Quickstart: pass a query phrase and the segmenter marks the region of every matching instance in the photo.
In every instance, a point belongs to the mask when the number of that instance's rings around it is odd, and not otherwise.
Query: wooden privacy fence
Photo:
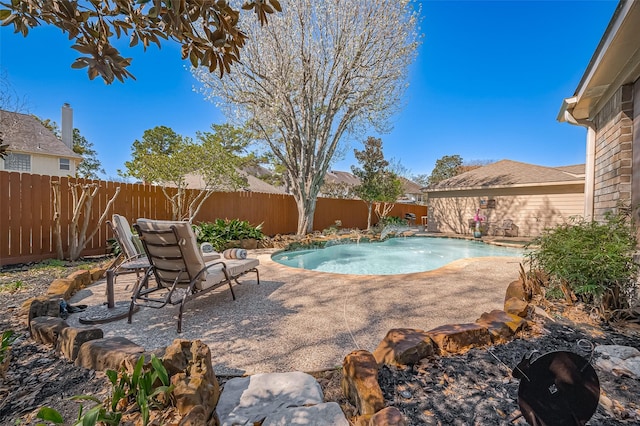
[[[88,234],[94,229],[100,215],[119,186],[121,190],[108,215],[115,213],[123,215],[132,223],[138,218],[171,219],[171,208],[161,188],[153,185],[54,177],[24,173],[0,171],[0,266],[56,258],[51,181],[59,180],[61,188],[61,219],[63,250],[67,251],[72,212],[72,199],[69,187],[76,183],[97,183],[100,189],[93,203]],[[262,224],[263,232],[268,235],[296,233],[298,215],[295,201],[291,195],[248,192],[216,192],[207,199],[193,223],[207,222],[220,218],[247,220],[254,225]],[[365,203],[359,200],[318,198],[314,219],[314,230],[321,230],[335,224],[335,220],[340,220],[345,228],[366,228],[367,212]],[[89,242],[83,252],[84,256],[106,253],[109,239],[113,238],[106,222]],[[427,207],[413,204],[396,204],[390,215],[403,217],[408,213],[414,213],[419,221],[421,216],[426,216]]]

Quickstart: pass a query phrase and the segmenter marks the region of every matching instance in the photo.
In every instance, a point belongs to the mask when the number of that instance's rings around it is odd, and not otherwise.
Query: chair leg
[[[236,297],[233,289],[231,280],[228,280],[228,284],[231,291],[233,301],[234,300],[236,300]]]

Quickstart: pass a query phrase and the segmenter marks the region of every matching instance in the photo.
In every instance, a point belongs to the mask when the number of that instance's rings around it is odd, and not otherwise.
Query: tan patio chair
[[[143,219],[139,219],[134,226],[140,237],[151,266],[147,271],[143,279],[137,285],[131,300],[128,322],[131,323],[134,306],[161,308],[167,305],[180,305],[179,310],[177,332],[181,333],[183,311],[187,302],[194,298],[227,284],[235,301],[235,296],[231,281],[238,283],[237,279],[250,272],[255,272],[257,284],[259,284],[258,259],[215,259],[206,261],[197,245],[196,237],[189,222],[162,221]],[[155,277],[156,286],[149,285],[151,276]]]
[[[138,278],[140,278],[140,273],[149,268],[150,264],[138,237],[133,235],[130,224],[125,217],[117,214],[112,214],[112,221],[107,221],[121,250],[121,254],[110,269],[113,276],[113,285],[118,275],[134,272],[138,274]]]
[[[496,227],[495,232],[494,230],[494,235],[499,235],[509,237],[517,237],[518,235],[519,227],[513,223],[513,220],[509,219],[503,220],[502,226]]]

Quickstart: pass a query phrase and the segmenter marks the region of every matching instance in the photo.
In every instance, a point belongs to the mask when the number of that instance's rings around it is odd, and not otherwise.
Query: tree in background
[[[197,132],[196,135],[199,140],[203,141],[210,141],[221,146],[228,154],[236,157],[238,167],[242,168],[254,166],[267,162],[269,160],[263,155],[258,155],[255,151],[251,151],[250,148],[254,143],[254,135],[245,127],[237,127],[228,123],[223,124],[212,124],[211,127],[212,132]]]
[[[26,109],[26,102],[24,98],[21,98],[13,88],[5,70],[0,70],[0,110],[19,113]],[[4,120],[0,126],[0,159],[5,158],[9,153],[9,145],[4,143],[3,142],[5,137],[13,132],[15,127],[15,123],[8,122],[7,120]]]
[[[89,141],[83,136],[81,134],[79,129],[75,128],[74,127],[72,139],[73,146],[72,148],[73,152],[82,156],[82,160],[76,170],[76,177],[91,179],[99,179],[98,173],[104,174],[105,171],[102,167],[101,163],[98,159],[98,155],[93,147],[93,143]],[[43,126],[52,131],[57,138],[60,139],[61,135],[59,127],[56,122],[49,119],[43,120],[37,117],[36,118],[41,122]]]
[[[235,190],[246,184],[246,180],[241,177],[237,169],[238,159],[232,155],[213,137],[195,142],[190,138],[179,135],[166,126],[159,126],[153,129],[146,130],[141,141],[136,140],[132,147],[132,160],[124,163],[127,168],[126,172],[118,171],[123,176],[129,176],[160,185],[161,189],[171,205],[173,219],[193,221],[203,204],[215,191],[228,190]],[[198,182],[197,187],[189,183],[189,178]]]
[[[428,179],[427,186],[432,186],[446,179],[450,178],[459,174],[459,170],[463,163],[463,158],[459,155],[452,155],[450,156],[446,155],[437,160],[431,174]]]
[[[382,150],[382,140],[378,138],[368,137],[364,144],[364,151],[354,150],[355,157],[361,167],[351,166],[352,173],[360,179],[360,184],[353,187],[353,193],[364,201],[367,205],[368,212],[367,223],[367,231],[371,228],[372,207],[376,203],[376,211],[381,219],[387,216],[393,205],[397,199],[402,193],[402,185],[396,174],[389,170],[389,162],[385,160]]]
[[[288,2],[283,12],[272,16],[268,26],[262,28],[254,22],[242,22],[250,41],[243,49],[243,60],[235,65],[224,79],[213,77],[206,67],[196,68],[193,73],[204,85],[210,98],[226,112],[228,119],[246,121],[258,137],[266,142],[277,159],[286,169],[286,181],[297,204],[298,214],[297,235],[311,232],[318,193],[342,136],[360,134],[369,125],[379,131],[386,131],[389,117],[398,110],[406,84],[408,67],[414,59],[418,42],[417,28],[418,12],[409,0],[298,0]]]
[[[237,27],[240,13],[225,0],[217,1],[123,0],[113,1],[102,0],[82,1],[52,0],[24,0],[20,1],[0,1],[0,18],[3,26],[13,25],[15,32],[27,36],[30,29],[45,24],[57,27],[76,43],[71,46],[82,55],[72,64],[72,68],[88,68],[88,75],[91,80],[100,75],[108,85],[116,78],[122,82],[129,77],[136,79],[127,69],[131,63],[131,58],[123,58],[113,43],[123,36],[129,38],[129,48],[141,43],[145,50],[152,43],[161,48],[161,40],[170,40],[181,45],[182,60],[188,58],[193,66],[203,66],[211,73],[217,70],[220,76],[229,71],[231,65],[240,60],[240,51],[248,36]],[[255,11],[261,25],[267,22],[267,14],[282,10],[278,0],[249,0],[243,4],[242,9]]]

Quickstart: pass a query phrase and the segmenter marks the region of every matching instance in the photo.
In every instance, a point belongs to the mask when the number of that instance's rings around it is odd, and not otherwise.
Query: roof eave
[[[425,193],[438,192],[466,191],[475,190],[501,189],[514,188],[525,188],[545,186],[558,186],[569,185],[584,184],[584,179],[579,180],[566,181],[554,182],[541,182],[521,184],[500,185],[480,186],[458,187],[441,188],[433,189],[428,189],[424,191]]]

